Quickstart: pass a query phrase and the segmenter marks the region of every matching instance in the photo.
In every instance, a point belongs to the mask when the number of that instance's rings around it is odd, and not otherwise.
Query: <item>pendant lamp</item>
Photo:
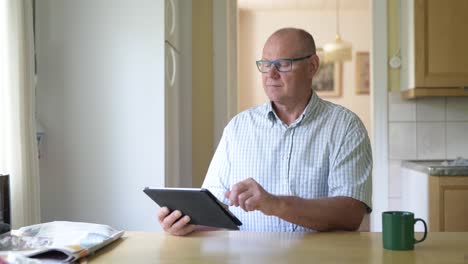
[[[332,62],[348,61],[352,59],[352,44],[341,39],[339,28],[339,0],[336,0],[336,37],[334,42],[325,44],[323,47],[324,55],[324,62]]]

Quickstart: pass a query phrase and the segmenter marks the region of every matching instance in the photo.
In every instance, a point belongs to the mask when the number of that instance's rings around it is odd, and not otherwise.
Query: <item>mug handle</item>
[[[424,234],[422,238],[423,239],[418,240],[414,238],[414,242],[415,244],[418,243],[422,242],[426,239],[427,235],[427,226],[426,222],[422,219],[421,218],[417,218],[414,220],[414,224],[415,224],[419,221],[421,221],[423,223],[424,227]]]

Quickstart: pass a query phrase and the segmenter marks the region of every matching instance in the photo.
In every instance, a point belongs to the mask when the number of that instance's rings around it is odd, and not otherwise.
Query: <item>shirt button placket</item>
[[[284,159],[283,164],[284,162],[284,178],[283,176],[284,181],[284,185],[286,188],[288,195],[291,195],[290,191],[289,180],[289,166],[290,152],[291,136],[292,132],[291,128],[288,128],[285,133],[285,143],[284,148],[285,146],[283,158]]]

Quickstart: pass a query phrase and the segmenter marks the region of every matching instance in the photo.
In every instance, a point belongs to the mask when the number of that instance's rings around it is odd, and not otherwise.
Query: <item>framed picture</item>
[[[337,97],[341,96],[342,92],[342,64],[338,62],[323,62],[323,51],[317,51],[317,55],[318,55],[320,59],[320,63],[319,68],[313,79],[312,84],[312,89],[317,92],[320,97]]]
[[[369,52],[357,52],[356,55],[356,86],[355,90],[356,94],[369,94],[370,92],[370,67]]]

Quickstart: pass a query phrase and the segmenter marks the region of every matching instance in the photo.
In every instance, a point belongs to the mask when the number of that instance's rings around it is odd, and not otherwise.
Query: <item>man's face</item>
[[[262,81],[265,92],[269,99],[276,103],[283,104],[294,103],[301,100],[310,95],[312,77],[315,72],[314,65],[311,61],[314,57],[307,59],[293,62],[291,71],[287,72],[279,72],[273,65],[268,72],[262,74]],[[306,54],[301,48],[296,45],[299,40],[295,40],[294,36],[283,36],[271,36],[266,43],[263,50],[262,59],[271,61],[279,59],[284,59],[304,57],[312,54]]]

